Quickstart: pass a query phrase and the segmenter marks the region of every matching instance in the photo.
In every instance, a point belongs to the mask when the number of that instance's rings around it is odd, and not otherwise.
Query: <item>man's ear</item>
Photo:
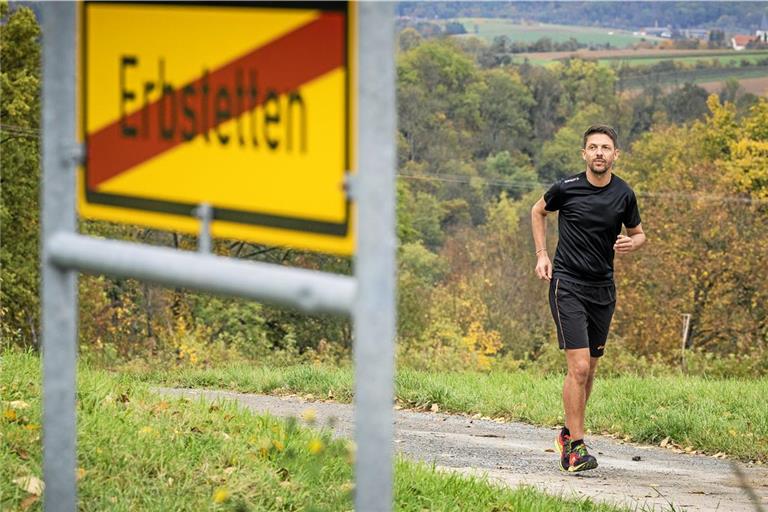
[[[614,161],[618,159],[620,155],[620,151],[619,149],[615,149],[614,154]]]
[[[587,161],[586,150],[582,148],[581,151],[581,156],[584,161]]]

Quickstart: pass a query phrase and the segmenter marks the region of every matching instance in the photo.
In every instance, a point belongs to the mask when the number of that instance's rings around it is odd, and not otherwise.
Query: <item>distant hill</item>
[[[758,28],[764,15],[768,10],[768,2],[733,2],[711,1],[687,2],[641,2],[637,1],[607,2],[562,2],[399,2],[397,9],[397,15],[430,19],[446,19],[464,17],[506,18],[560,24],[610,27],[630,29],[655,26],[678,28],[717,28],[733,32],[752,31]]]

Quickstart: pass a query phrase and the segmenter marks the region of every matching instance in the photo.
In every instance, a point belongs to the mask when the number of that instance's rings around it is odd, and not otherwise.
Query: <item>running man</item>
[[[639,249],[645,241],[635,194],[626,182],[611,172],[612,166],[619,155],[616,132],[610,126],[596,125],[588,128],[583,137],[582,157],[586,163],[586,171],[556,182],[532,208],[532,228],[537,260],[535,271],[538,277],[550,282],[549,297],[551,311],[556,325],[559,347],[565,351],[568,372],[563,385],[565,424],[556,441],[560,456],[560,468],[565,471],[574,472],[597,468],[598,464],[594,456],[590,455],[584,442],[584,422],[586,405],[590,395],[599,358],[603,355],[616,300],[613,272],[614,253],[627,254]],[[553,266],[547,253],[545,237],[547,213],[559,211],[558,222],[559,237]],[[626,235],[621,234],[622,225],[626,226]]]

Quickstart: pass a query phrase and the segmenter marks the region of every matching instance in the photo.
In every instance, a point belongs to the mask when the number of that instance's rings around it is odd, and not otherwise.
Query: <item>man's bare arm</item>
[[[545,208],[546,204],[542,196],[534,205],[531,211],[532,227],[532,231],[537,259],[535,271],[538,277],[547,281],[551,280],[552,274],[552,265],[547,253],[546,244],[546,217],[548,213]]]

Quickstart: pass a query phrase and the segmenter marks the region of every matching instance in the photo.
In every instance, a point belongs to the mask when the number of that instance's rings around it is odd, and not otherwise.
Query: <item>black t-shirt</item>
[[[558,224],[559,238],[553,266],[553,277],[593,285],[608,285],[613,283],[613,246],[624,224],[627,228],[637,227],[641,222],[635,194],[626,182],[613,174],[609,184],[603,187],[597,187],[589,183],[585,172],[557,181],[544,195],[546,211],[559,211]]]

